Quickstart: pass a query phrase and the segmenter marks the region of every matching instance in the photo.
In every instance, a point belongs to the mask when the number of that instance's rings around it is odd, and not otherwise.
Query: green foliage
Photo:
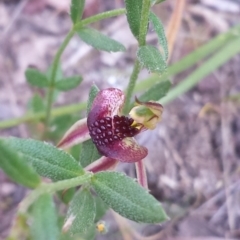
[[[96,210],[95,209],[95,204],[94,199],[92,195],[89,191],[88,189],[83,188],[75,194],[70,204],[65,222],[63,229],[65,231],[69,229],[70,233],[75,234],[77,233],[82,234],[86,233],[89,228],[94,224],[95,214]]]
[[[43,100],[40,95],[36,93],[32,98],[29,104],[29,107],[32,112],[36,113],[44,111],[46,107],[45,108],[45,104]]]
[[[154,85],[145,92],[139,97],[140,100],[146,102],[151,100],[156,101],[160,100],[162,98],[166,95],[169,90],[171,86],[171,82],[168,80],[164,80],[166,81],[161,81],[158,83]]]
[[[43,194],[45,195],[40,196],[37,200],[33,205],[31,210],[31,214],[32,220],[30,225],[30,229],[32,237],[35,240],[59,240],[60,230],[58,226],[58,220],[56,211],[54,203],[51,195],[47,194]]]
[[[104,35],[98,31],[94,29],[88,28],[83,28],[77,31],[77,32],[80,38],[87,44],[99,50],[110,52],[122,52],[126,50],[124,46],[120,43]]]
[[[236,38],[229,42],[225,47],[221,49],[214,55],[206,61],[185,79],[180,82],[175,88],[170,91],[169,91],[168,95],[164,97],[161,101],[164,105],[165,104],[170,102],[179,96],[185,93],[191,89],[198,83],[208,75],[225,63],[234,56],[238,53],[240,53],[240,49],[239,38]]]
[[[98,222],[106,213],[106,212],[109,208],[103,201],[99,196],[95,196],[94,198],[96,209],[95,223],[96,222]]]
[[[147,190],[143,188],[131,178],[121,173],[113,172],[100,172],[95,174],[92,180],[92,186],[96,192],[102,199],[106,204],[121,215],[129,219],[133,220],[137,222],[150,223],[159,223],[168,219],[168,218],[162,207],[159,202],[150,195]]]
[[[72,155],[49,144],[41,141],[26,139],[10,138],[6,140],[0,140],[0,165],[7,174],[14,180],[25,186],[37,188],[26,197],[20,207],[21,212],[25,214],[27,210],[36,199],[30,211],[31,221],[30,227],[31,233],[31,238],[39,240],[46,239],[85,239],[90,240],[96,237],[95,223],[100,220],[110,206],[121,215],[137,222],[152,223],[159,223],[168,219],[159,202],[137,183],[132,179],[123,174],[115,172],[101,172],[94,175],[90,172],[85,172],[81,166],[85,167],[101,157],[91,139],[69,150]],[[58,95],[58,91],[68,91],[77,87],[83,81],[81,76],[64,77],[61,68],[61,55],[76,32],[84,42],[96,49],[111,52],[126,51],[125,47],[120,43],[87,26],[91,23],[110,17],[125,13],[124,9],[110,11],[82,20],[85,2],[84,0],[71,0],[70,15],[73,25],[57,52],[50,67],[45,74],[35,69],[28,69],[25,74],[28,82],[34,86],[47,89],[40,92],[46,95],[46,106],[44,100],[36,93],[30,102],[31,114],[41,116],[37,119],[45,120],[39,126],[45,125],[46,132],[41,134],[41,138],[57,141],[59,137],[71,126],[74,121],[79,120],[79,115],[70,115],[71,111],[65,109],[64,115],[61,111],[52,111],[52,106]],[[159,81],[159,75],[165,71],[168,54],[167,43],[162,24],[156,16],[150,12],[150,1],[133,0],[125,0],[127,18],[131,31],[140,44],[137,53],[137,60],[130,78],[126,95],[126,109],[130,107],[130,100],[141,68],[140,64],[150,71],[158,74],[158,80],[151,86],[147,85],[147,90],[140,97],[141,101],[158,100],[164,96],[171,86],[169,80]],[[70,205],[63,227],[64,234],[60,234],[60,223],[53,202],[52,196],[48,194],[57,192],[63,202]],[[160,44],[163,49],[164,57],[157,48],[145,44],[149,18],[157,34]],[[87,115],[99,90],[94,84],[90,91],[87,106]],[[54,182],[40,184],[40,179],[37,173],[42,176],[50,178]],[[162,0],[151,0],[151,4],[156,4]],[[92,187],[98,195],[91,194],[90,187]],[[52,119],[53,115],[60,117]],[[73,238],[71,234],[76,234]]]
[[[138,60],[139,60],[141,64],[145,67],[151,72],[155,72],[161,74],[165,71],[167,67],[166,63],[163,58],[159,50],[153,46],[147,45],[145,46],[140,47],[137,53]]]
[[[78,114],[68,114],[61,116],[57,117],[52,120],[50,125],[53,130],[49,133],[48,132],[48,137],[56,142],[60,141],[59,140],[70,127],[71,126],[78,120],[79,120],[79,118]]]
[[[164,27],[158,17],[152,12],[150,12],[149,17],[150,21],[152,22],[153,26],[154,29],[157,34],[159,42],[163,49],[164,53],[164,60],[167,61],[168,57],[168,47],[167,40],[165,34]]]
[[[36,172],[24,161],[23,156],[17,153],[15,149],[10,146],[9,146],[8,142],[3,140],[4,139],[0,139],[0,168],[13,180],[25,186],[30,188],[34,188],[38,186],[40,183],[40,179]]]
[[[28,68],[25,72],[25,77],[26,75],[27,82],[33,86],[37,87],[44,88],[49,86],[49,83],[47,77],[44,73],[41,72],[36,69],[30,68]]]
[[[85,0],[72,0],[71,3],[70,15],[72,20],[73,24],[77,23],[82,17],[83,12],[85,3]]]
[[[60,199],[61,199],[63,203],[68,204],[72,199],[76,191],[76,188],[69,188],[71,189],[67,189],[63,191],[58,192],[58,195]]]
[[[80,76],[73,76],[71,77],[65,78],[60,80],[56,82],[55,86],[57,90],[64,91],[68,91],[73,89],[77,87],[82,81],[82,77]]]
[[[91,87],[89,94],[89,96],[87,104],[87,114],[88,114],[92,106],[93,101],[95,98],[98,92],[100,91],[98,87],[97,87],[94,83]]]
[[[80,161],[83,167],[85,167],[96,160],[100,158],[101,156],[98,151],[95,145],[92,141],[91,139],[82,143],[82,150],[80,156]],[[99,91],[98,87],[94,84],[91,87],[89,94],[89,96],[87,106],[87,112],[88,114],[90,110],[94,99]]]
[[[85,167],[89,165],[91,163],[95,161],[101,157],[102,156],[98,151],[91,139],[89,140],[88,140],[83,143],[82,144],[82,150],[80,156],[80,161],[82,166]]]
[[[138,41],[139,38],[140,26],[141,19],[142,5],[142,0],[134,0],[136,1],[129,0],[125,0],[126,10],[126,14],[128,23],[132,33]]]
[[[67,179],[79,176],[83,174],[83,170],[81,166],[77,163],[73,157],[67,153],[52,146],[50,144],[35,140],[29,139],[10,138],[6,140],[6,141],[10,146],[23,155],[23,158],[30,163],[37,172],[39,174],[42,176],[47,177],[55,181]]]

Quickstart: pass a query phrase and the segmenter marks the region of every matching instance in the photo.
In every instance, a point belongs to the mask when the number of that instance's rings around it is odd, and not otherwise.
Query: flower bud
[[[163,110],[163,106],[160,104],[156,102],[152,101],[146,102],[142,102],[135,98],[136,104],[138,106],[133,107],[129,114],[132,119],[134,119],[134,123],[132,124],[141,124],[144,128],[153,130],[156,127],[157,123],[161,121],[161,117]]]

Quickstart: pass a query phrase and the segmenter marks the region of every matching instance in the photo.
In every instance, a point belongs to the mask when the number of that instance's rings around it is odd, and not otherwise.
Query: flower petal
[[[65,134],[61,140],[58,144],[57,147],[64,148],[68,148],[85,141],[89,139],[90,139],[89,131],[87,125],[87,118],[85,118],[78,121],[73,125],[71,127]]]
[[[90,171],[94,173],[101,171],[112,170],[114,169],[118,162],[117,160],[107,157],[104,156],[102,157],[96,161],[92,163],[85,168],[86,171]]]
[[[104,145],[98,146],[97,147],[100,153],[110,158],[116,159],[122,162],[127,162],[131,163],[132,162],[136,162],[141,160],[147,156],[148,152],[147,148],[146,148],[142,146],[138,145],[134,138],[124,138],[123,140],[114,142],[114,143],[108,145]]]
[[[115,88],[110,88],[102,90],[97,94],[97,95],[94,100],[87,120],[89,126],[92,124],[96,121],[105,117],[114,117],[112,116],[117,115],[120,113],[124,103],[125,99],[124,93],[120,90]]]

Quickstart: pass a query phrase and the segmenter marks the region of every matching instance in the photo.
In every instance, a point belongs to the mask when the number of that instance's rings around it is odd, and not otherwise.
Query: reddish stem
[[[145,188],[148,189],[148,185],[146,171],[145,166],[143,162],[143,160],[139,161],[135,163],[137,178],[140,185]]]

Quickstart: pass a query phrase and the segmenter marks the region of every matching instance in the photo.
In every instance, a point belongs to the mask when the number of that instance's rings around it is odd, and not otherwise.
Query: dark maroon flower
[[[123,162],[136,162],[144,158],[147,154],[147,150],[145,147],[138,145],[133,137],[138,134],[141,130],[138,125],[133,125],[134,121],[133,119],[125,116],[120,116],[122,107],[123,107],[125,97],[122,91],[118,89],[114,88],[111,88],[100,91],[94,100],[90,111],[87,119],[87,123],[90,135],[99,152],[103,155],[112,158],[116,159]]]

